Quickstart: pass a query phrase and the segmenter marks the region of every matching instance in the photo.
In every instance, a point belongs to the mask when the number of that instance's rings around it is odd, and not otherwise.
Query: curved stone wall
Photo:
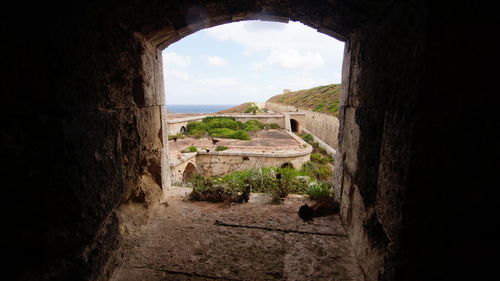
[[[279,167],[283,164],[289,162],[296,168],[300,168],[302,164],[310,160],[310,153],[290,154],[274,155],[270,153],[240,154],[226,154],[222,152],[216,152],[204,153],[202,152],[197,155],[197,163],[199,172],[206,176],[220,176],[231,172],[266,167]]]
[[[288,106],[270,102],[266,102],[265,107],[270,110],[277,112],[301,112],[305,113],[305,124],[300,125],[306,129],[335,149],[339,148],[338,147],[339,121],[337,117],[322,113],[315,112],[306,110],[298,109],[292,106]]]

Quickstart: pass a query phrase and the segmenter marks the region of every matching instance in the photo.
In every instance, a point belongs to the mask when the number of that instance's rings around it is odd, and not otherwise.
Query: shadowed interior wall
[[[491,136],[498,126],[491,91],[494,79],[489,71],[494,53],[491,42],[493,17],[485,12],[489,8],[472,3],[447,5],[433,1],[366,1],[362,0],[312,1],[279,0],[259,1],[185,1],[81,1],[40,3],[27,7],[16,4],[2,18],[2,51],[7,72],[2,78],[3,108],[1,122],[2,160],[6,162],[5,203],[8,266],[23,280],[106,280],[119,258],[120,235],[117,209],[131,201],[152,207],[159,201],[165,177],[165,142],[161,49],[191,33],[206,27],[245,19],[298,20],[325,33],[347,41],[344,62],[340,137],[335,189],[341,196],[342,218],[367,280],[446,280],[456,276],[481,277],[491,268],[487,254],[495,236],[490,228],[498,201],[494,194],[496,180],[493,168],[499,155],[497,140]]]

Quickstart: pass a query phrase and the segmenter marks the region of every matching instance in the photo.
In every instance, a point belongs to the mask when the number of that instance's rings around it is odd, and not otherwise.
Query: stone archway
[[[300,133],[300,125],[298,121],[294,119],[290,119],[291,131],[295,133]]]
[[[5,69],[10,69],[4,91],[18,94],[7,95],[5,110],[9,125],[3,130],[6,159],[18,186],[11,198],[24,198],[8,206],[11,213],[17,215],[15,227],[10,227],[12,237],[23,237],[14,257],[27,269],[20,271],[29,276],[52,276],[56,279],[76,279],[101,280],[113,266],[115,247],[120,239],[117,211],[121,203],[133,201],[149,206],[159,202],[164,184],[167,141],[165,129],[161,50],[169,44],[203,28],[241,20],[298,20],[322,32],[346,41],[341,109],[340,143],[336,161],[335,194],[341,202],[342,220],[368,280],[416,280],[462,272],[455,269],[468,262],[478,265],[487,244],[467,243],[468,239],[482,237],[488,227],[463,228],[461,221],[488,223],[492,198],[486,189],[493,185],[491,178],[494,161],[487,158],[497,145],[491,136],[496,120],[489,89],[492,80],[488,56],[493,50],[489,40],[494,32],[483,13],[477,13],[485,5],[450,5],[436,1],[293,1],[289,0],[245,1],[212,0],[202,1],[76,1],[71,6],[53,2],[39,7],[14,7],[26,15],[18,26],[15,11],[5,17],[8,56]],[[479,165],[461,165],[463,147],[469,147],[482,158]],[[456,245],[464,245],[477,260],[467,260],[458,255]],[[473,137],[479,145],[471,146],[465,127],[476,127]],[[25,34],[33,25],[45,31]],[[75,233],[62,244],[59,238],[66,233]],[[42,230],[52,234],[30,237]],[[456,67],[457,58],[461,58],[462,67]],[[41,211],[35,224],[29,223]],[[472,92],[476,95],[472,101],[467,95]],[[464,108],[471,108],[470,114],[464,114]],[[39,48],[33,48],[33,42],[39,42]],[[472,35],[481,40],[470,40]]]
[[[197,171],[196,166],[192,163],[188,163],[185,168],[182,175],[182,182],[186,182],[190,180],[191,178],[197,174]]]
[[[291,1],[242,1],[235,5],[233,1],[222,1],[210,0],[200,4],[178,3],[172,4],[168,1],[162,2],[153,8],[145,7],[129,7],[119,18],[133,19],[132,25],[134,31],[123,53],[127,60],[132,61],[130,67],[137,76],[132,80],[133,88],[133,102],[142,110],[147,111],[157,107],[164,112],[163,83],[161,76],[162,65],[161,51],[169,45],[201,29],[222,24],[245,20],[259,20],[276,21],[285,23],[291,20],[297,20],[326,34],[346,42],[343,76],[343,81],[350,81],[354,76],[371,75],[371,71],[365,71],[365,65],[360,65],[361,55],[365,56],[367,51],[371,51],[370,46],[377,48],[379,40],[369,41],[363,40],[365,35],[361,31],[370,20],[371,16],[384,11],[388,4],[370,7],[368,15],[348,1],[311,5],[307,2]],[[376,189],[377,177],[348,178],[355,174],[378,175],[378,166],[369,161],[370,165],[352,160],[365,155],[368,160],[375,161],[379,155],[380,142],[369,142],[371,138],[380,139],[380,135],[368,137],[364,134],[364,138],[353,146],[349,144],[347,153],[352,154],[341,158],[351,162],[344,178],[343,168],[335,170],[343,174],[335,178],[347,180],[336,183],[336,198],[348,207],[343,209],[342,217],[347,229],[353,231],[352,236],[357,239],[354,249],[360,258],[360,265],[370,264],[364,269],[371,280],[378,276],[386,253],[386,245],[382,242],[375,247],[369,247],[373,242],[366,241],[369,228],[385,229],[370,225],[360,226],[363,221],[378,222],[370,219],[374,212],[375,202],[369,200]],[[342,124],[346,136],[359,137],[361,132],[383,124],[384,104],[368,105],[362,103],[342,104],[345,114],[340,117],[346,120]],[[343,95],[350,94],[355,101],[369,99],[370,91],[360,87],[357,81],[368,81],[360,79],[346,84],[348,88],[343,88]],[[352,205],[352,194],[358,194],[369,203],[364,206]],[[162,179],[166,178],[168,171],[163,163],[168,160],[162,155]],[[364,145],[370,145],[372,151],[363,151]],[[146,146],[146,151],[154,153],[159,152]],[[371,115],[366,115],[365,106],[370,108]],[[385,233],[377,234],[384,242]],[[392,221],[387,221],[388,227],[392,227]],[[339,160],[336,164],[343,166],[343,162]],[[126,43],[119,38],[118,44]],[[162,152],[148,158],[158,157]],[[384,56],[376,52],[375,57]],[[148,136],[152,132],[144,130]],[[127,15],[127,10],[134,14]],[[144,116],[155,116],[148,113]],[[166,144],[160,149],[165,150]],[[137,55],[140,59],[137,63]]]

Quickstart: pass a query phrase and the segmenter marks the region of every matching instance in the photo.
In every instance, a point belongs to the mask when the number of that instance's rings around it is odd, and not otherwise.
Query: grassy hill
[[[247,102],[240,105],[227,109],[217,112],[218,114],[231,113],[243,113],[248,107],[252,106],[252,104],[251,102]]]
[[[329,85],[321,86],[309,89],[301,90],[278,95],[274,96],[267,101],[280,104],[292,106],[301,109],[330,114],[338,117],[340,93],[340,84],[331,84]]]
[[[253,102],[247,102],[240,105],[224,110],[217,112],[218,114],[233,113],[251,113],[249,110],[253,108],[255,108],[256,113],[262,112],[262,110],[258,108],[256,104]]]

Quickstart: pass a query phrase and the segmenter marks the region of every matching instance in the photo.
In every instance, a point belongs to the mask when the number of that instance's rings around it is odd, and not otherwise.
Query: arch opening
[[[290,119],[291,131],[295,133],[299,133],[300,131],[299,123],[298,121],[294,119]]]
[[[188,163],[185,168],[182,177],[182,182],[186,182],[193,178],[197,173],[197,171],[196,166],[192,163]]]
[[[161,75],[161,49],[190,34],[207,27],[244,20],[270,20],[284,22],[295,19],[339,39],[349,37],[345,58],[341,123],[341,143],[336,163],[340,166],[336,194],[342,197],[343,221],[367,280],[391,280],[403,275],[409,280],[432,276],[464,275],[462,271],[447,270],[460,264],[455,246],[470,240],[470,232],[455,231],[457,213],[476,219],[471,213],[461,212],[465,205],[481,214],[489,213],[486,188],[469,188],[478,178],[486,181],[479,186],[490,187],[489,159],[479,165],[457,165],[462,155],[456,152],[470,145],[462,135],[464,124],[478,125],[476,155],[490,155],[492,121],[485,86],[489,85],[486,60],[482,56],[490,53],[488,35],[473,43],[455,44],[470,39],[470,34],[487,35],[485,7],[458,7],[452,14],[446,4],[417,5],[416,1],[265,1],[178,1],[164,0],[145,5],[141,1],[111,2],[78,5],[79,9],[55,4],[26,18],[27,25],[39,23],[43,17],[49,36],[22,36],[24,25],[7,29],[15,59],[7,60],[7,68],[14,70],[5,84],[9,93],[19,91],[18,72],[28,86],[20,97],[8,99],[7,112],[16,115],[33,112],[40,118],[13,118],[14,126],[7,126],[6,146],[18,179],[25,194],[45,193],[12,205],[14,213],[25,218],[51,204],[62,211],[44,213],[37,224],[23,224],[13,235],[36,232],[42,223],[49,234],[75,233],[67,243],[59,243],[57,234],[29,239],[45,247],[19,247],[19,257],[28,257],[26,275],[65,277],[69,272],[97,280],[108,272],[114,263],[113,245],[119,244],[120,238],[116,208],[131,199],[149,205],[159,201],[165,170],[166,130],[162,126],[165,100]],[[467,94],[475,90],[478,96],[472,108],[484,109],[478,114],[462,114],[469,105]],[[464,69],[479,69],[470,77],[456,70],[456,58],[468,53],[475,53],[462,60]],[[57,246],[43,267],[35,263],[52,246]],[[42,50],[30,53],[33,38],[40,39]],[[448,200],[441,200],[432,193],[455,194]],[[428,103],[423,89],[431,89],[434,102]],[[422,253],[432,252],[434,259],[423,259]],[[77,153],[64,153],[65,149],[78,147]],[[486,231],[472,228],[480,238]],[[390,251],[385,252],[385,241],[390,241]],[[161,163],[161,183],[156,163]],[[17,190],[14,197],[24,198],[22,192]],[[75,71],[44,71],[54,69],[71,69]],[[39,134],[42,129],[55,134]],[[34,145],[29,141],[44,137]],[[458,78],[465,81],[470,83],[454,83]],[[64,122],[58,121],[62,115],[68,117]],[[409,276],[404,272],[415,272],[416,276]],[[464,16],[470,17],[466,24],[463,20]],[[69,172],[60,173],[61,166]],[[86,213],[85,221],[78,217]],[[457,179],[456,174],[466,175]]]

